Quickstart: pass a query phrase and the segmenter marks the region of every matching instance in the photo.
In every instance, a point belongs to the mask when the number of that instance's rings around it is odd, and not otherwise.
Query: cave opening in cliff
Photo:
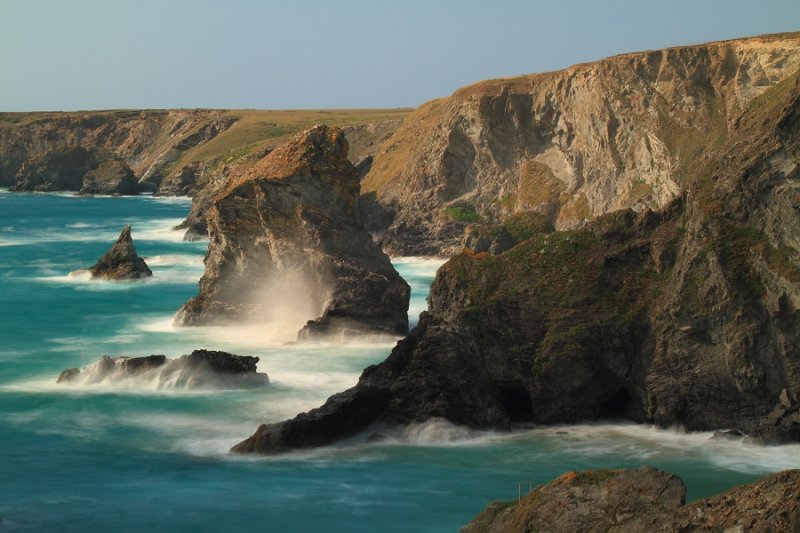
[[[614,395],[602,404],[598,417],[601,418],[625,418],[629,417],[632,398],[627,388],[621,387]]]
[[[533,417],[533,411],[529,395],[525,387],[517,383],[507,383],[498,386],[499,399],[512,422],[517,422],[530,421]]]

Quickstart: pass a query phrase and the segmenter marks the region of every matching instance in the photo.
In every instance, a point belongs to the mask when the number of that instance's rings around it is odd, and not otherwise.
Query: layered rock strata
[[[800,214],[800,72],[758,97],[732,125],[731,136],[696,169],[685,194],[658,211],[622,210],[597,218],[578,230],[549,232],[549,219],[537,213],[515,215],[503,226],[478,232],[475,242],[499,255],[466,250],[440,268],[419,326],[398,344],[384,363],[367,368],[354,388],[331,397],[324,406],[281,423],[262,425],[255,434],[235,447],[233,451],[269,453],[327,444],[365,430],[441,417],[470,427],[508,429],[516,422],[547,424],[616,417],[692,430],[733,429],[769,440],[800,440],[800,421],[797,416],[800,391]]]
[[[637,469],[609,470],[567,473],[544,485],[537,487],[517,502],[499,502],[491,504],[462,529],[462,533],[521,533],[535,531],[564,532],[603,532],[643,531],[662,532],[689,531],[765,531],[789,533],[800,530],[800,470],[788,470],[733,489],[722,494],[686,504],[686,487],[678,477],[652,468],[642,467]]]
[[[331,334],[335,331],[384,333],[393,335],[406,334],[409,287],[393,268],[388,258],[373,242],[363,226],[359,211],[359,178],[356,170],[347,158],[348,144],[341,130],[334,127],[316,126],[272,152],[239,176],[232,176],[214,200],[209,217],[210,245],[205,259],[206,271],[200,283],[200,294],[185,304],[176,317],[177,325],[201,325],[227,323],[268,323],[282,320],[287,313],[303,313],[301,337]]]
[[[152,273],[145,260],[138,256],[131,235],[131,225],[126,225],[119,237],[109,251],[100,258],[97,263],[88,269],[93,279],[120,280],[130,280],[151,277]]]
[[[513,213],[533,210],[542,214],[558,229],[576,229],[597,216],[624,208],[659,209],[684,192],[696,169],[724,142],[736,119],[752,100],[800,68],[800,33],[765,36],[618,56],[553,72],[483,82],[458,90],[452,96],[427,103],[411,114],[380,149],[362,186],[368,227],[392,255],[457,254],[465,225],[475,222],[498,223]]]

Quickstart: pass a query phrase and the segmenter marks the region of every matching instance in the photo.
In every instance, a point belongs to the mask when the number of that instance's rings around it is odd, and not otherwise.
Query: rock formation
[[[122,231],[118,239],[108,252],[101,257],[96,264],[88,269],[94,279],[121,280],[145,278],[153,275],[143,258],[138,256],[131,235],[131,226],[127,225]]]
[[[212,169],[207,165],[201,168],[194,166],[184,167],[179,174],[175,173],[162,183],[159,193],[166,187],[170,191],[175,190],[175,180],[183,180],[184,173],[195,173],[196,189],[193,195],[191,211],[185,220],[175,229],[186,229],[185,239],[190,241],[202,239],[208,236],[207,218],[215,198],[225,185],[229,177],[243,174],[278,145],[269,144],[261,150],[250,154],[234,162]],[[358,163],[357,169],[361,178],[369,168],[373,157],[383,143],[400,124],[401,120],[379,120],[379,121],[348,125],[342,128],[348,143],[348,158],[354,164]]]
[[[600,215],[624,208],[659,209],[681,194],[698,166],[724,142],[736,119],[753,99],[800,68],[800,33],[774,35],[617,56],[594,63],[573,66],[562,71],[482,82],[459,90],[450,97],[429,102],[411,114],[382,147],[362,185],[367,226],[390,253],[401,255],[451,254],[459,251],[465,225],[479,220],[495,224],[513,213],[534,210],[545,215],[557,229],[573,229]]]
[[[686,504],[686,487],[678,477],[652,468],[643,467],[636,469],[610,470],[567,473],[544,485],[537,487],[518,502],[499,502],[491,504],[462,529],[462,533],[522,533],[534,531],[563,532],[599,532],[645,531],[660,532],[689,531],[765,531],[790,533],[800,530],[800,470],[788,470],[736,488],[722,494]]]
[[[269,383],[267,374],[257,372],[256,367],[259,357],[234,355],[226,352],[200,349],[176,359],[169,359],[162,355],[153,355],[142,357],[115,357],[103,356],[94,364],[82,369],[74,368],[63,370],[57,378],[57,383],[108,384],[117,384],[133,378],[143,382],[149,381],[162,386],[171,388],[222,387],[234,388],[263,386]]]
[[[261,426],[252,437],[236,446],[233,451],[273,453],[292,448],[323,445],[375,426],[403,424],[438,417],[466,426],[506,429],[516,422],[555,423],[614,417],[697,430],[734,429],[769,440],[800,440],[800,239],[800,187],[800,71],[754,100],[732,125],[730,134],[721,147],[696,165],[685,194],[658,211],[623,210],[604,215],[575,230],[548,233],[549,220],[539,213],[519,214],[475,241],[499,255],[466,250],[441,267],[432,286],[428,309],[415,330],[396,346],[385,362],[366,369],[355,387],[332,397],[323,406],[285,422]]]
[[[303,313],[298,328],[308,319],[301,336],[314,336],[343,330],[397,335],[406,333],[409,287],[393,268],[388,258],[373,242],[363,226],[359,212],[359,180],[356,170],[347,158],[348,146],[341,129],[317,125],[269,154],[242,175],[232,176],[215,199],[209,218],[210,244],[205,260],[206,271],[200,283],[200,294],[186,303],[175,318],[178,325],[200,325],[216,323],[269,322],[283,320],[285,314]]]

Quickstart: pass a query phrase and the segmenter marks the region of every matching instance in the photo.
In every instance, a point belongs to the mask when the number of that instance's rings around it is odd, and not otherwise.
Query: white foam
[[[168,266],[203,268],[203,255],[187,254],[166,254],[164,255],[158,255],[143,257],[149,266]]]

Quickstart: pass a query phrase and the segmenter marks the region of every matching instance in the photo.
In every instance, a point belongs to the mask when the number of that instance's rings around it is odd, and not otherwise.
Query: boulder
[[[131,226],[127,225],[122,231],[118,239],[108,252],[99,259],[97,263],[88,269],[94,279],[120,280],[139,279],[152,276],[152,272],[142,258],[138,256],[131,235]]]
[[[273,323],[297,316],[293,325],[302,338],[341,334],[381,333],[400,336],[408,331],[407,312],[410,288],[394,269],[389,259],[372,240],[363,225],[359,211],[359,179],[357,171],[347,158],[348,144],[339,128],[319,125],[308,130],[269,154],[241,175],[231,176],[214,200],[209,219],[210,244],[205,260],[206,271],[200,282],[200,293],[185,304],[176,317],[175,324],[191,326],[232,323]]]

